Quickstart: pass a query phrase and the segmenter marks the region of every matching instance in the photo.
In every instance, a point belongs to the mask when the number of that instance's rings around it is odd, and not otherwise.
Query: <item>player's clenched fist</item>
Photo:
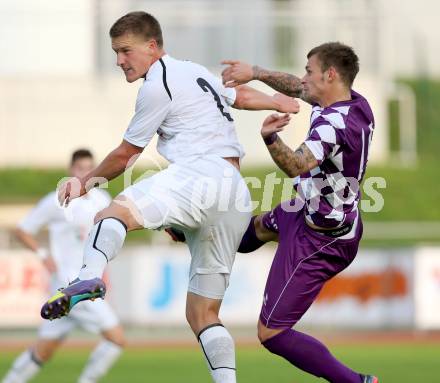
[[[225,60],[220,63],[229,66],[222,71],[222,78],[223,84],[227,87],[233,87],[244,84],[254,79],[254,71],[252,66],[244,62],[233,60]]]
[[[85,188],[80,179],[76,177],[73,177],[66,179],[58,185],[57,191],[58,193],[58,200],[61,206],[67,206],[70,202],[72,200],[81,196],[85,194],[86,192]]]

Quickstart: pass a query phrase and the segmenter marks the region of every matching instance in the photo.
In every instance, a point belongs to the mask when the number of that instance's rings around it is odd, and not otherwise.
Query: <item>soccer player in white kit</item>
[[[100,278],[107,262],[114,258],[123,244],[127,231],[146,228],[150,229],[175,228],[183,231],[191,254],[191,261],[186,313],[187,319],[203,350],[213,380],[218,383],[236,382],[234,341],[219,319],[219,310],[228,281],[237,248],[251,218],[250,194],[239,172],[239,163],[244,153],[237,139],[233,120],[228,107],[252,110],[268,109],[288,113],[298,112],[300,105],[293,99],[283,95],[268,96],[249,87],[225,88],[220,80],[202,66],[191,62],[174,59],[164,51],[160,23],[152,16],[144,12],[132,12],[118,19],[110,30],[112,46],[117,56],[117,65],[121,67],[129,83],[145,78],[137,97],[135,112],[121,144],[108,155],[98,167],[84,177],[66,182],[59,189],[59,199],[62,204],[84,194],[97,183],[96,177],[111,179],[122,173],[144,149],[155,134],[159,135],[157,150],[171,163],[168,168],[127,188],[105,209],[97,215],[84,252],[84,264],[78,279],[42,307],[42,317],[56,318],[67,314],[72,306],[80,299],[88,299],[104,295],[105,286]]]
[[[93,224],[93,219],[97,212],[109,205],[111,198],[105,191],[96,188],[87,195],[77,199],[65,210],[58,204],[56,192],[51,192],[42,199],[21,222],[16,230],[16,236],[24,245],[36,253],[51,274],[51,291],[65,286],[77,276],[78,270],[82,266],[84,242]],[[69,316],[56,321],[44,321],[39,329],[37,343],[17,357],[2,383],[25,383],[37,374],[43,364],[48,361],[67,335],[76,327],[81,327],[89,332],[100,333],[103,338],[92,353],[78,381],[80,383],[90,383],[95,382],[106,373],[120,355],[124,341],[123,331],[115,314],[107,302],[100,299],[95,302],[85,301],[73,308]],[[81,177],[88,173],[94,166],[92,154],[89,150],[81,149],[73,152],[70,168],[70,176]],[[34,235],[46,225],[49,231],[49,250],[41,247]]]

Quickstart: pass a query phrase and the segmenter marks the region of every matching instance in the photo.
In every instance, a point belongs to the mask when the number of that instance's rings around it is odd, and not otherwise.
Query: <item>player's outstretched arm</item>
[[[222,80],[226,87],[234,87],[248,82],[252,80],[258,80],[263,82],[277,91],[291,97],[302,98],[302,88],[301,79],[298,77],[287,73],[267,70],[255,65],[253,66],[244,62],[233,60],[226,60],[221,63],[229,66],[222,71]]]
[[[40,248],[40,246],[37,240],[34,235],[31,234],[18,227],[14,230],[14,235],[18,241],[22,244],[27,248],[37,253]]]
[[[91,189],[115,178],[124,172],[126,168],[130,167],[136,160],[144,148],[133,145],[124,140],[119,146],[107,155],[105,159],[94,169],[83,178],[79,179],[75,178],[71,178],[59,186],[58,191],[58,199],[61,205],[69,203],[72,199],[77,198],[85,194]]]
[[[282,113],[298,113],[300,109],[299,103],[291,97],[278,93],[273,96],[270,96],[253,88],[246,85],[241,85],[236,87],[236,98],[234,103],[232,106],[237,109],[256,110],[273,110]]]
[[[27,232],[19,227],[17,227],[14,232],[15,237],[26,247],[31,250],[39,257],[43,264],[50,274],[56,271],[56,265],[53,259],[47,250],[41,247],[40,246],[38,241],[35,236]]]
[[[274,161],[282,171],[283,170],[289,177],[293,178],[308,171],[318,166],[318,162],[310,150],[305,143],[302,143],[298,149],[294,151],[286,145],[277,134],[279,132],[289,123],[290,119],[289,115],[282,115],[272,114],[265,119],[261,130],[261,134],[266,144],[270,154]]]

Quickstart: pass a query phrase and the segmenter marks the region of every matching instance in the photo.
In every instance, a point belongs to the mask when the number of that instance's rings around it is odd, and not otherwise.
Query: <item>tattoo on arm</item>
[[[290,74],[281,72],[274,71],[270,71],[259,67],[254,65],[253,70],[253,75],[254,79],[261,81],[265,83],[277,91],[286,95],[293,97],[302,97],[302,86],[300,78]]]
[[[317,161],[309,149],[303,142],[295,152],[290,148],[278,137],[274,143],[268,146],[268,149],[274,161],[278,166],[282,170],[290,177],[293,178],[312,169],[318,165]]]

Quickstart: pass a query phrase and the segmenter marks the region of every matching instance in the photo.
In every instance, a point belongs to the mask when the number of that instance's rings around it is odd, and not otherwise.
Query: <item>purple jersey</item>
[[[323,108],[318,105],[313,106],[311,117],[311,126],[305,143],[318,161],[318,166],[310,171],[295,178],[295,188],[305,203],[304,208],[306,219],[310,222],[321,227],[336,227],[353,222],[357,213],[357,207],[360,197],[360,190],[359,185],[365,172],[374,125],[374,117],[366,98],[351,90],[351,100],[334,103],[330,106]]]

